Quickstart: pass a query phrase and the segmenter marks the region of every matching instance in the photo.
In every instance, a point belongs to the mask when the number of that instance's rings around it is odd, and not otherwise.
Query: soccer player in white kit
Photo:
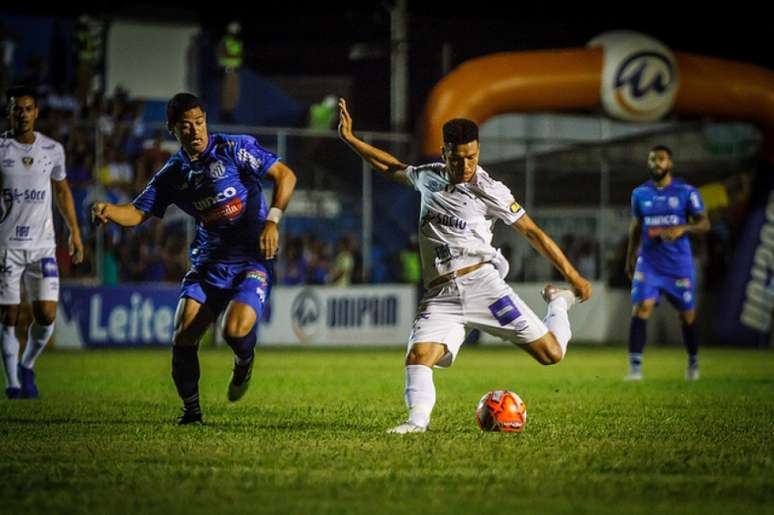
[[[536,225],[516,201],[507,187],[489,176],[478,164],[479,154],[478,126],[468,119],[451,119],[443,127],[443,162],[411,167],[387,153],[360,140],[352,133],[352,121],[344,99],[339,99],[339,135],[350,147],[379,172],[392,179],[414,187],[421,195],[419,238],[424,283],[427,290],[419,305],[409,340],[406,361],[405,398],[409,412],[407,421],[389,430],[393,433],[426,432],[436,397],[431,367],[450,367],[465,337],[465,327],[478,329],[518,344],[541,364],[548,365],[559,362],[565,354],[571,334],[567,312],[577,300],[587,301],[592,295],[592,285],[578,273],[555,242]],[[509,264],[492,245],[492,226],[497,219],[504,221],[525,237],[531,245],[555,266],[571,286],[572,290],[560,289],[548,283],[542,291],[548,305],[548,313],[542,321],[504,281]]]
[[[69,245],[73,263],[80,263],[84,255],[71,192],[65,177],[65,157],[62,145],[34,130],[39,111],[35,91],[29,87],[16,86],[6,92],[10,130],[0,136],[0,337],[6,380],[6,397],[10,399],[37,398],[38,394],[33,368],[36,360],[45,347],[53,332],[59,291],[59,277],[55,253],[56,246],[51,205],[52,192],[61,213],[70,231]],[[28,339],[24,355],[19,360],[19,342],[15,332],[21,299],[21,284],[23,279],[28,299],[32,302],[33,320],[28,329]]]

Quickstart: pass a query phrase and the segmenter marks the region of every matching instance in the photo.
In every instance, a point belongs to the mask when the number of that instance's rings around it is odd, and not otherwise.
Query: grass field
[[[230,353],[222,350],[202,350],[202,403],[206,425],[179,427],[173,424],[179,404],[170,375],[168,350],[68,352],[47,351],[38,362],[39,385],[44,398],[38,401],[0,401],[0,514],[55,513],[372,513],[774,513],[774,351],[707,349],[702,355],[702,381],[688,384],[683,381],[684,354],[678,349],[651,348],[646,351],[645,383],[623,383],[627,360],[623,348],[573,348],[564,363],[542,368],[522,352],[508,348],[464,349],[454,368],[435,372],[438,400],[431,433],[398,436],[382,432],[404,418],[402,350],[296,350],[260,349],[250,391],[240,403],[228,404],[224,393],[230,370]],[[524,434],[481,434],[474,423],[474,408],[481,394],[492,388],[509,388],[519,393],[528,405],[528,420]]]

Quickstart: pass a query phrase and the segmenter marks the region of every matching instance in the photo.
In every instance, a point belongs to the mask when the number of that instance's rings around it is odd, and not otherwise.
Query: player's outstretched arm
[[[109,222],[113,222],[124,227],[133,227],[143,222],[152,216],[151,213],[147,213],[137,208],[131,204],[123,204],[119,205],[103,202],[96,202],[92,207],[91,214],[92,222],[102,224]]]
[[[278,224],[282,213],[286,209],[294,190],[297,180],[295,173],[286,165],[278,161],[271,166],[265,175],[275,183],[271,207],[263,230],[260,237],[260,249],[265,259],[270,259],[275,257],[278,251],[279,239]]]
[[[70,232],[69,241],[69,253],[74,264],[78,264],[82,263],[84,251],[76,215],[71,191],[67,180],[64,179],[60,181],[52,180],[54,194],[57,206]]]
[[[531,245],[534,248],[544,257],[554,265],[571,286],[581,302],[588,300],[592,294],[592,287],[590,282],[581,276],[573,266],[559,247],[529,216],[525,214],[516,221],[512,226],[518,232],[524,236]]]
[[[405,184],[410,184],[404,170],[409,166],[390,154],[363,141],[354,135],[352,131],[352,118],[347,108],[345,99],[340,98],[338,103],[339,111],[339,124],[338,129],[340,138],[346,143],[358,154],[375,169],[389,178]]]

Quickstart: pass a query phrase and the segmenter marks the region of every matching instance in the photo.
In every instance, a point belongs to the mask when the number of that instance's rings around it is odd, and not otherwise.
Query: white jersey
[[[0,136],[0,248],[11,249],[35,249],[56,247],[52,211],[52,191],[51,180],[61,181],[65,179],[65,157],[62,145],[42,134],[35,132],[35,141],[29,145],[20,143],[6,134]]]
[[[499,219],[510,225],[524,215],[525,211],[515,200],[509,189],[503,184],[491,178],[485,170],[479,166],[472,181],[467,183],[451,184],[444,163],[433,163],[425,165],[406,167],[405,174],[421,196],[419,243],[425,287],[436,278],[462,268],[495,259],[499,253],[491,244],[493,236],[492,230],[494,222]]]

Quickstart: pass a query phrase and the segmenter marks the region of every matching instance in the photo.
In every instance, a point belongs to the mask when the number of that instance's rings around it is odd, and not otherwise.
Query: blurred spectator
[[[14,60],[14,55],[16,47],[15,36],[9,31],[11,30],[0,21],[0,92],[4,93],[13,82]],[[6,102],[4,97],[1,102]]]
[[[217,50],[218,63],[221,74],[221,120],[226,123],[234,123],[234,111],[239,102],[240,92],[240,72],[243,62],[243,43],[241,37],[241,24],[237,21],[233,21],[228,24],[226,32],[220,41]]]
[[[306,261],[303,254],[303,241],[297,237],[289,238],[289,240],[282,265],[282,270],[280,284],[291,286],[292,285],[300,285],[305,284],[307,271]]]
[[[334,259],[333,265],[328,275],[327,282],[339,287],[348,287],[352,282],[352,278],[355,262],[354,264],[353,244],[352,240],[348,235],[338,240],[336,246],[336,255]]]
[[[95,87],[95,83],[100,79],[99,71],[102,61],[103,53],[104,25],[101,20],[84,14],[78,18],[74,35],[74,45],[76,53],[76,97],[81,105],[85,105],[89,94]]]

